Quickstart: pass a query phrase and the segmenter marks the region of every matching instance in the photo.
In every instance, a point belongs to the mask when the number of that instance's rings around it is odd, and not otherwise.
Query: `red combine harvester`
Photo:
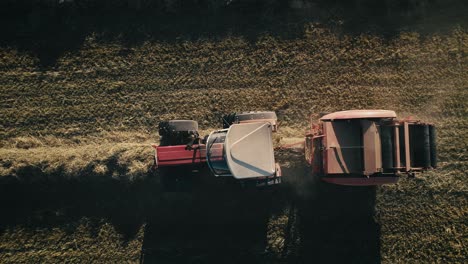
[[[334,184],[360,186],[388,184],[397,182],[400,174],[405,173],[411,175],[437,166],[435,126],[415,120],[397,120],[395,112],[386,110],[351,110],[327,114],[321,117],[318,124],[311,124],[310,130],[306,132],[305,145],[305,155],[307,163],[312,167],[312,176],[317,177],[323,181]]]
[[[159,169],[163,189],[170,191],[182,189],[197,177],[204,177],[199,173],[208,167],[214,176],[247,185],[266,186],[280,183],[281,171],[279,165],[275,163],[274,151],[271,133],[277,130],[277,120],[275,112],[248,112],[246,113],[226,115],[223,119],[223,129],[214,131],[202,139],[198,133],[198,125],[196,121],[188,120],[176,120],[160,122],[159,126],[160,146],[154,145],[155,151],[155,167]]]

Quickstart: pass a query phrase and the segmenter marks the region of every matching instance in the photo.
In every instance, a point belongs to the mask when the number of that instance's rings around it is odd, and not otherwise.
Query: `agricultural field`
[[[284,37],[266,32],[253,37],[239,34],[195,38],[151,39],[132,44],[118,38],[109,39],[99,32],[87,34],[79,45],[55,55],[53,63],[45,65],[41,54],[7,45],[0,46],[0,193],[2,216],[0,223],[0,262],[133,262],[158,260],[208,263],[223,255],[225,262],[258,261],[285,263],[312,262],[400,263],[437,262],[463,263],[467,257],[468,172],[468,30],[462,26],[455,26],[444,32],[421,33],[417,30],[402,30],[390,37],[368,32],[357,33],[319,23],[303,23],[300,35]],[[301,195],[294,187],[266,201],[269,212],[261,210],[263,225],[253,233],[260,237],[264,234],[264,248],[258,251],[213,251],[209,249],[223,230],[216,221],[209,227],[195,221],[200,230],[213,230],[205,234],[210,243],[191,246],[189,251],[177,248],[184,235],[174,235],[163,250],[154,251],[153,246],[158,244],[160,214],[174,214],[167,225],[170,231],[180,228],[177,217],[202,217],[200,211],[210,215],[209,207],[179,215],[166,208],[168,201],[159,191],[158,178],[151,173],[152,151],[150,144],[158,141],[157,124],[163,119],[197,119],[203,132],[219,127],[221,114],[249,110],[273,110],[282,124],[275,144],[302,137],[310,118],[317,119],[320,112],[368,108],[393,109],[402,117],[410,116],[435,123],[437,127],[439,169],[403,180],[399,184],[359,190],[326,186],[307,197],[309,202],[291,202]],[[303,173],[300,154],[285,151],[279,154],[289,178]],[[229,234],[249,229],[247,221],[240,226],[231,226]]]

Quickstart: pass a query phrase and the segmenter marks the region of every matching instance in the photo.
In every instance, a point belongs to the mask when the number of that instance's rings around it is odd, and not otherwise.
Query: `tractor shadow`
[[[184,193],[176,192],[162,194],[161,201],[158,206],[152,210],[147,219],[141,254],[141,263],[248,263],[252,262],[263,263],[266,258],[265,254],[267,223],[272,204],[271,193],[254,190],[240,190],[236,187],[215,184],[210,186],[210,190],[188,192]]]
[[[237,220],[238,216],[236,212],[226,213],[212,210],[218,212],[222,216],[218,218],[212,214],[207,215],[202,213],[203,210],[197,212],[188,210],[187,212],[181,213],[177,216],[173,216],[172,221],[160,219],[156,215],[149,219],[145,227],[145,234],[141,254],[141,263],[242,263],[258,262],[263,263],[265,243],[266,225],[266,218],[261,216],[262,214],[257,212],[255,214],[260,216],[258,219],[248,221],[242,220]],[[227,219],[227,216],[232,216],[232,219]]]
[[[270,191],[260,190],[250,191],[229,189],[222,185],[210,187],[211,191],[202,191],[182,194],[176,193],[164,195],[157,208],[152,209],[147,220],[141,254],[141,263],[380,263],[380,228],[375,215],[376,187],[347,187],[307,181],[309,173],[302,161],[303,157],[298,153],[284,151],[276,158],[283,164],[287,164],[283,168],[284,181],[280,188]],[[273,219],[282,218],[288,218],[287,223],[275,226]]]
[[[45,174],[36,168],[24,167],[23,178],[3,177],[0,181],[0,207],[2,214],[0,221],[0,234],[8,229],[19,227],[32,231],[59,228],[72,235],[78,223],[85,218],[91,226],[90,230],[98,238],[99,226],[104,222],[111,224],[122,237],[123,244],[133,239],[141,228],[145,227],[140,259],[142,263],[341,263],[380,263],[380,226],[375,212],[376,188],[345,187],[307,181],[309,173],[303,163],[301,153],[281,153],[277,160],[283,164],[284,183],[278,188],[264,190],[236,188],[222,182],[207,184],[203,182],[191,192],[161,193],[158,175],[128,182],[107,176],[91,175],[75,179],[59,177],[67,174],[63,167],[50,174]],[[275,219],[286,219],[283,223],[275,224]],[[116,168],[124,173],[127,168]]]

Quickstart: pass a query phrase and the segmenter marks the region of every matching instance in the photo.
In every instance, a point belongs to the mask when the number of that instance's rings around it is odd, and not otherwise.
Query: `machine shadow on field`
[[[313,177],[311,172],[305,163],[302,152],[289,152],[284,156],[279,158],[281,162],[290,165],[283,168],[283,175],[289,176],[287,182],[289,186],[291,205],[297,213],[289,226],[287,242],[289,241],[284,251],[288,253],[285,258],[288,263],[381,263],[380,246],[380,223],[375,211],[376,201],[376,187],[360,187],[342,186],[325,183]]]
[[[376,188],[343,187],[310,181],[310,175],[303,162],[302,154],[284,151],[279,151],[278,161],[283,165],[284,183],[276,189],[245,189],[224,184],[202,184],[202,188],[195,188],[190,192],[161,193],[157,175],[130,182],[103,176],[99,177],[91,176],[78,179],[53,179],[54,175],[40,175],[32,169],[24,173],[41,180],[22,182],[19,178],[3,177],[0,183],[0,207],[2,214],[0,221],[0,236],[7,230],[19,228],[32,231],[59,229],[72,236],[79,225],[85,222],[92,237],[99,237],[99,226],[108,222],[120,236],[120,241],[112,242],[124,244],[135,238],[144,225],[140,262],[146,263],[332,263],[380,263],[380,228],[374,212]],[[65,175],[65,170],[56,173]]]
[[[279,194],[279,189],[260,190],[253,188],[245,189],[240,187],[237,183],[224,181],[223,177],[215,179],[208,170],[201,170],[201,175],[210,176],[200,182],[193,183],[191,190],[183,192],[166,192],[161,194],[161,203],[148,211],[140,262],[145,263],[231,263],[262,262],[266,257],[265,249],[267,242],[266,235],[269,216],[273,209],[274,197]]]
[[[300,206],[300,228],[301,244],[298,258],[299,262],[308,263],[380,263],[380,224],[376,221],[374,212],[376,195],[375,188],[369,187],[353,187],[333,186],[323,183],[315,197],[304,201]]]
[[[104,176],[92,176],[75,179],[54,178],[55,174],[65,175],[65,171],[58,170],[54,175],[45,175],[31,168],[22,174],[36,177],[28,180],[9,177],[0,178],[0,207],[2,214],[0,221],[0,236],[7,229],[21,228],[32,231],[60,229],[72,236],[77,226],[84,220],[92,237],[98,237],[99,225],[110,223],[121,238],[113,243],[125,243],[135,238],[141,227],[145,225],[140,261],[146,263],[330,263],[380,263],[380,230],[375,218],[375,188],[342,187],[311,181],[301,153],[279,151],[278,161],[283,165],[283,184],[270,189],[247,189],[221,182],[201,181],[201,185],[189,192],[161,192],[158,175],[129,182]],[[207,172],[202,174],[214,180]]]
[[[242,199],[230,197],[230,193],[224,193],[224,195],[201,198],[187,198],[184,202],[179,196],[179,201],[172,200],[155,211],[149,217],[145,227],[145,234],[142,247],[141,258],[141,263],[240,263],[263,262],[267,256],[265,251],[268,215],[270,205],[267,197],[253,193],[247,195]],[[252,198],[251,202],[246,201]]]
[[[225,190],[207,193],[194,193],[182,195],[171,194],[166,196],[163,203],[150,214],[146,225],[141,258],[141,263],[370,263],[380,263],[380,226],[376,221],[374,212],[376,193],[375,187],[351,187],[335,186],[323,183],[311,182],[301,154],[281,151],[279,160],[283,165],[284,184],[278,189],[265,191]],[[277,221],[285,217],[287,221]]]

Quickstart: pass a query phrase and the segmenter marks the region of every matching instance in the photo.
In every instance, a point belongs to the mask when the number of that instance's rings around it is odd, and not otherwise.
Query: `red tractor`
[[[305,155],[307,163],[312,167],[312,174],[325,182],[342,185],[378,185],[397,182],[399,174],[405,173],[411,175],[437,166],[435,129],[434,125],[414,120],[397,120],[395,112],[386,110],[351,110],[327,114],[321,117],[318,124],[311,124],[310,129],[306,132],[305,145]]]
[[[198,133],[198,125],[196,121],[188,120],[180,120],[164,121],[159,124],[160,146],[154,145],[155,151],[155,167],[159,169],[163,188],[168,191],[180,190],[187,187],[197,178],[204,177],[199,173],[208,167],[212,175],[245,185],[265,186],[278,184],[281,180],[281,169],[275,161],[272,134],[277,128],[277,120],[275,112],[246,112],[248,113],[232,114],[223,117],[223,129],[214,131],[202,139]]]

